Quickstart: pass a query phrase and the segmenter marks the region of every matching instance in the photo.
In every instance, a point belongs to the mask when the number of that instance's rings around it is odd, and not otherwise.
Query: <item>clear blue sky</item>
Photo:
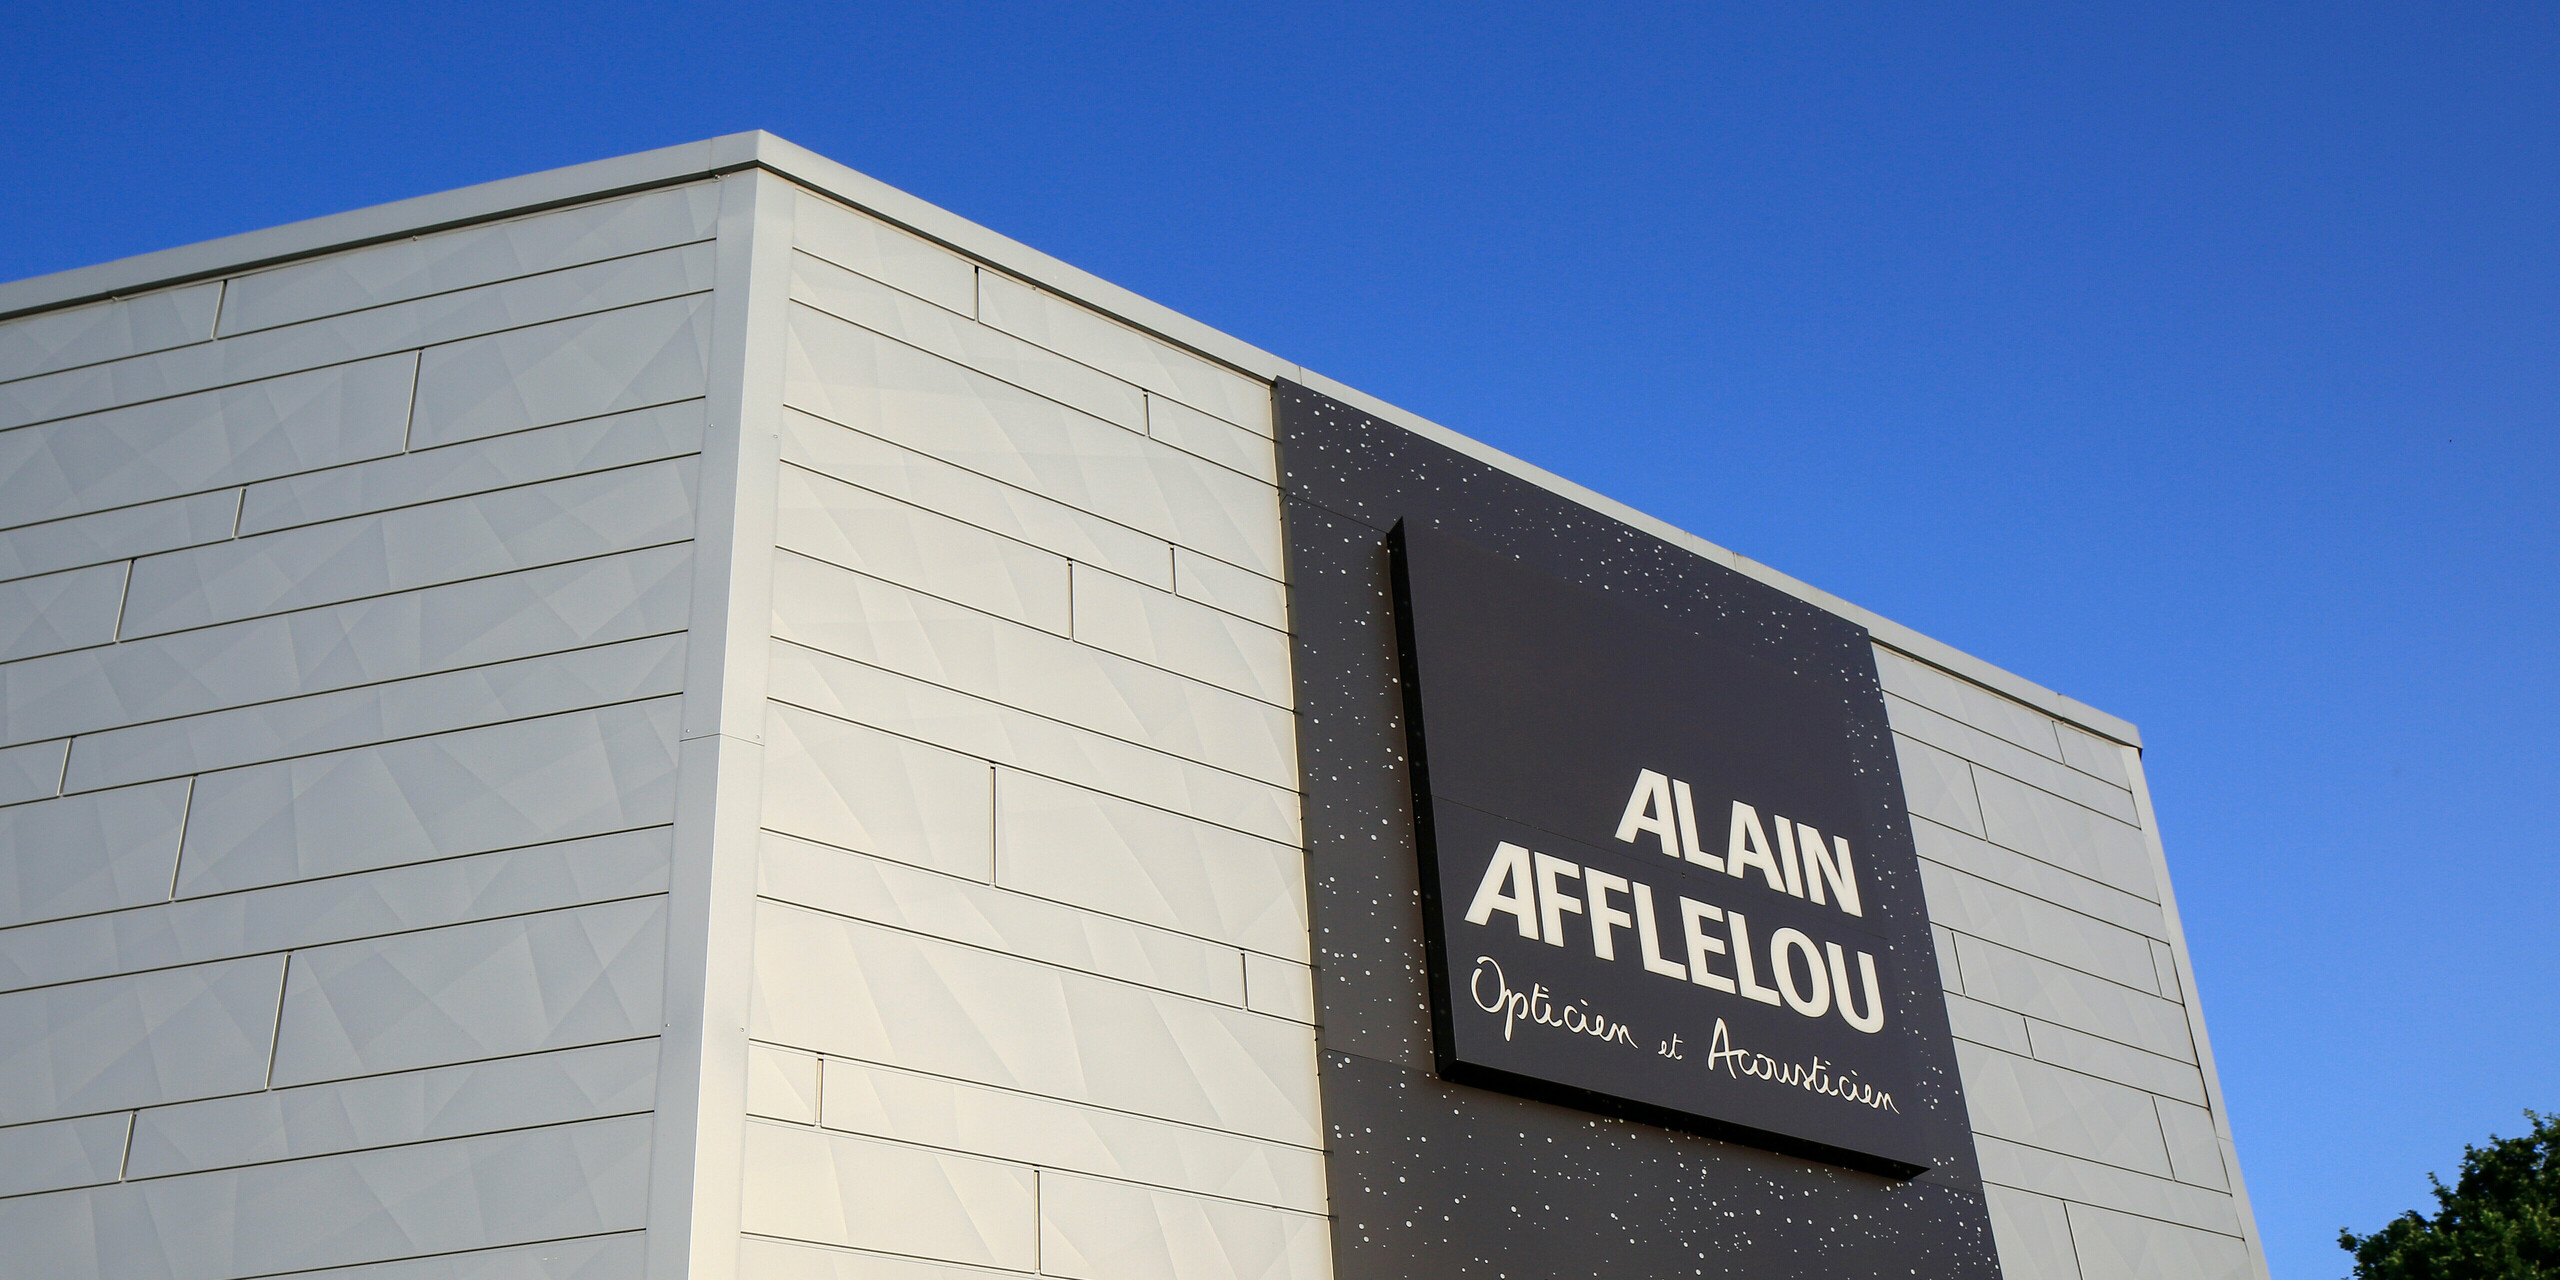
[[[2555,627],[2560,627],[2560,8],[2542,5],[2008,7],[1349,5],[427,5],[10,5],[0,19],[1,278],[14,278],[502,176],[762,126],[1302,363],[1474,435],[2139,724],[2249,1181],[2279,1278],[2343,1275],[2337,1228],[2372,1229],[2523,1107],[2560,1109],[2560,869],[2555,869]]]

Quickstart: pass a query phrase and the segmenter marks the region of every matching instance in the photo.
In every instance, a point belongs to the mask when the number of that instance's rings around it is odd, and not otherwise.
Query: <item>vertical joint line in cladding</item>
[[[120,1152],[117,1182],[121,1182],[127,1179],[133,1140],[138,1127],[138,1109],[128,1112],[127,1132]]]
[[[423,363],[423,349],[412,352],[411,384],[408,390],[407,404],[404,409],[404,422],[402,454],[411,452],[414,432],[417,391]]]
[[[279,988],[278,1005],[270,1031],[270,1056],[261,1090],[273,1090],[273,1070],[280,1052],[281,1036],[281,1023],[292,952],[286,951],[279,969]]]
[[[212,321],[205,335],[205,341],[210,342],[216,339],[220,334],[224,308],[227,304],[228,277],[217,282],[217,300]]]
[[[187,780],[187,792],[182,800],[179,827],[178,847],[173,851],[170,887],[166,901],[175,901],[181,871],[186,832],[191,818],[193,790],[199,778],[191,775]],[[66,784],[69,752],[66,748],[64,766]],[[61,789],[58,783],[57,795]]]
[[[238,488],[235,504],[233,524],[228,536],[236,540],[240,535],[241,524],[245,517],[245,500],[247,484]]]
[[[124,616],[129,606],[131,583],[136,561],[128,558],[124,563],[124,580],[120,587],[116,618],[110,632],[110,643],[120,643],[122,638],[121,629]]]

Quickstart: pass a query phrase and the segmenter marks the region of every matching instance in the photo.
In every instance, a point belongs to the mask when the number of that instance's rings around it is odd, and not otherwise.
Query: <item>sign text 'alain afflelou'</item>
[[[1412,743],[1439,1072],[1448,1078],[1674,1124],[1902,1176],[1929,1163],[1912,1115],[1918,1065],[1911,1028],[1893,1025],[1917,978],[1886,944],[1881,915],[1921,905],[1879,901],[1877,799],[1858,785],[1838,694],[1604,596],[1431,531],[1401,527],[1395,542],[1397,605]]]

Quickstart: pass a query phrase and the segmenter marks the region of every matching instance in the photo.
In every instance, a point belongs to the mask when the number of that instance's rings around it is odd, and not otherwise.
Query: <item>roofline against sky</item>
[[[1490,446],[1287,361],[1021,243],[764,131],[751,131],[525,175],[0,284],[0,320],[31,312],[114,298],[329,252],[751,169],[762,169],[843,201],[987,264],[1258,378],[1294,381],[1859,623],[1884,645],[2104,737],[2139,748],[2142,742],[2134,724],[2021,677]]]

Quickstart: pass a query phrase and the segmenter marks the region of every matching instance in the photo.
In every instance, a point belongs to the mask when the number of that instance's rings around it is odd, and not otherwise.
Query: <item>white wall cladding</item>
[[[2012,1280],[2237,1280],[2263,1274],[2224,1125],[2188,986],[2179,932],[2134,752],[1881,646],[1876,652],[1903,770],[1966,1092],[2004,1272]]]
[[[367,222],[369,243],[215,277],[199,249],[179,285],[0,321],[0,1271],[163,1280],[461,1280],[1327,1277],[1331,1263],[1270,385],[1031,282],[1040,279],[1238,361],[1248,349],[840,170],[820,174],[942,237],[932,241],[773,174],[696,165],[677,176],[538,177],[540,213],[415,213],[424,235]],[[1936,668],[1879,648],[1999,1249],[2012,1280],[2263,1276],[2135,750]]]
[[[687,640],[717,184],[694,184],[310,258],[276,268],[0,323],[0,1245],[10,1275],[226,1279],[282,1273],[401,1280],[635,1275],[647,1213],[678,725]]]
[[[1329,1274],[1304,880],[1268,387],[822,198],[802,194],[794,210],[773,561],[773,633],[754,966],[742,1274],[755,1280],[1026,1271],[1058,1276],[1315,1277]]]

